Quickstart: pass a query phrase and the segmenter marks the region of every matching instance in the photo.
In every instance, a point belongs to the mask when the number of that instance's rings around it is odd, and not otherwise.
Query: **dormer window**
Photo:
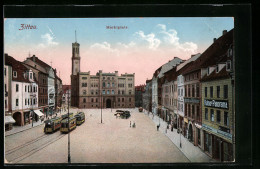
[[[226,70],[229,71],[231,70],[231,61],[229,59],[226,64]]]
[[[207,75],[211,74],[210,73],[210,68],[208,66],[207,71]]]
[[[219,71],[219,66],[217,64],[216,69],[216,73],[220,72]]]
[[[30,80],[34,79],[33,78],[33,73],[31,72],[30,71],[29,76]]]
[[[228,57],[232,57],[233,53],[233,50],[231,45],[231,48],[228,49]]]
[[[16,78],[17,78],[17,71],[13,71],[13,77]]]

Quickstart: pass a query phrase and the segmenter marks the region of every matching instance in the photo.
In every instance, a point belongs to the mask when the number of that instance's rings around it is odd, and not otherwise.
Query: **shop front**
[[[12,130],[13,126],[13,125],[15,122],[15,121],[12,116],[5,116],[5,131],[7,131]]]
[[[219,129],[215,129],[211,127],[204,124],[203,125],[202,127],[204,131],[204,151],[211,157],[219,161],[232,161],[233,159],[233,153],[232,136],[231,134],[223,131]]]

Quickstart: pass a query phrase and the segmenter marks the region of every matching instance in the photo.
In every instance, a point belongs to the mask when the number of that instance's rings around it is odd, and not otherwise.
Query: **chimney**
[[[35,55],[33,55],[33,60],[35,63]]]
[[[216,38],[214,38],[213,41],[214,43],[216,40]]]
[[[223,30],[223,35],[227,33],[227,30]]]

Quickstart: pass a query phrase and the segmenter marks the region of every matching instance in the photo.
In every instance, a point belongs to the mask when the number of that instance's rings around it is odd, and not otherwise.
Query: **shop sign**
[[[204,105],[208,107],[220,108],[224,109],[228,109],[228,101],[226,100],[212,100],[204,99]]]
[[[184,98],[184,102],[187,103],[200,103],[200,100],[195,98]]]
[[[202,124],[202,129],[205,130],[209,131],[214,134],[214,133],[220,135],[225,138],[231,141],[232,141],[232,135],[229,133],[219,130],[216,129],[211,127],[204,124]]]
[[[186,118],[184,118],[184,122],[187,123],[188,123],[188,119]]]

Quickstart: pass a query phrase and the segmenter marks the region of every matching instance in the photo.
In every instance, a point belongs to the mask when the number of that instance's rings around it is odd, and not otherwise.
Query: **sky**
[[[151,79],[155,70],[175,57],[185,60],[189,59],[193,54],[202,53],[213,43],[213,38],[219,38],[222,34],[223,29],[229,31],[234,28],[234,17],[183,17],[141,18],[52,18],[4,19],[4,52],[18,60],[23,61],[29,56],[34,55],[57,70],[59,76],[62,80],[64,84],[70,84],[72,45],[76,40],[80,44],[81,72],[89,72],[94,76],[100,69],[107,73],[116,71],[120,74],[129,73],[135,73],[135,85],[145,84],[146,80]],[[32,29],[23,29],[22,24],[32,26]]]

